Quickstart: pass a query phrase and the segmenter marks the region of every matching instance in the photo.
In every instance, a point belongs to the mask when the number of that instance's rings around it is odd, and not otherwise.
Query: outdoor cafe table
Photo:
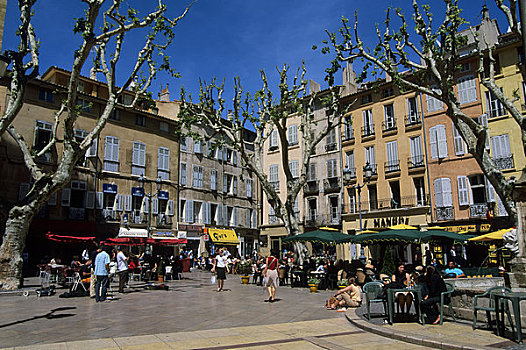
[[[388,318],[389,324],[393,324],[394,307],[393,305],[395,300],[394,297],[395,293],[400,292],[412,292],[415,297],[414,301],[415,309],[421,323],[424,324],[423,317],[420,306],[420,302],[422,299],[421,292],[421,288],[417,287],[412,287],[408,288],[403,288],[399,289],[393,288],[387,288],[387,306]]]
[[[522,343],[521,317],[520,302],[526,300],[526,292],[494,292],[493,295],[496,315],[497,323],[497,335],[502,336],[504,333],[504,326],[505,328],[504,319],[504,314],[505,308],[501,308],[500,301],[508,300],[512,302],[512,306],[514,315],[517,332],[517,340],[519,344],[523,344]]]

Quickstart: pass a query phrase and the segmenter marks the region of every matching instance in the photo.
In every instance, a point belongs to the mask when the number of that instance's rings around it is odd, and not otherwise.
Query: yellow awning
[[[503,229],[485,234],[480,236],[474,237],[469,239],[469,241],[485,241],[498,240],[502,240],[504,234],[514,229],[512,228],[508,228],[510,229]]]
[[[233,244],[237,245],[239,242],[239,240],[234,230],[220,229],[208,229],[208,230],[210,237],[214,243],[219,244]]]
[[[417,229],[416,227],[404,224],[397,224],[399,225],[390,226],[389,229],[404,230],[412,230],[412,229],[416,230]]]

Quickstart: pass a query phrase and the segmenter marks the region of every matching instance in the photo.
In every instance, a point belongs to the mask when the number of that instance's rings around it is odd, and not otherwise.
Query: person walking
[[[90,273],[91,273],[90,282],[90,296],[91,298],[95,298],[96,294],[96,285],[95,264],[96,255],[102,251],[100,247],[95,247],[95,249],[90,252],[90,259],[92,263]]]
[[[263,271],[263,277],[266,278],[266,285],[269,295],[268,302],[275,302],[275,297],[276,291],[279,281],[277,269],[278,265],[278,260],[271,251],[271,255],[266,259],[266,265]]]
[[[95,294],[95,298],[96,302],[102,302],[106,300],[106,294],[108,281],[108,277],[110,269],[110,257],[106,251],[105,247],[101,247],[101,251],[97,255],[95,259],[95,267],[94,272],[96,277]]]
[[[226,249],[222,248],[218,252],[217,257],[215,257],[211,271],[212,273],[216,272],[217,287],[218,285],[217,292],[223,291],[224,286],[224,282],[226,279],[226,273],[230,271],[228,271],[227,257],[225,253]]]
[[[126,257],[122,250],[122,248],[120,248],[117,254],[117,265],[118,271],[117,273],[119,277],[119,285],[118,292],[120,293],[124,293],[124,288],[125,286],[128,282],[128,257]]]

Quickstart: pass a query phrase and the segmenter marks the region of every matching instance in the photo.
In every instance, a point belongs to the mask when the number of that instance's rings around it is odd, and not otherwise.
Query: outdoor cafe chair
[[[491,327],[491,312],[496,312],[495,308],[493,294],[497,292],[511,292],[511,289],[501,286],[496,286],[488,289],[482,294],[477,295],[474,297],[473,304],[474,313],[473,316],[473,323],[472,328],[475,329],[477,328],[477,314],[478,310],[485,311],[487,316],[487,322],[490,329]],[[503,305],[507,314],[508,319],[509,323],[513,326],[511,319],[511,314],[506,301]],[[489,298],[488,306],[479,305],[479,298]]]
[[[362,289],[365,294],[366,304],[368,317],[369,321],[371,319],[370,310],[370,303],[381,302],[384,306],[384,313],[386,309],[386,302],[383,298],[379,297],[382,292],[384,285],[382,282],[369,282],[364,285]]]
[[[444,324],[443,323],[443,313],[446,300],[446,296],[449,296],[449,302],[448,304],[449,308],[449,312],[454,321],[456,322],[456,317],[455,319],[454,311],[452,305],[451,296],[455,289],[453,284],[449,283],[450,282],[445,282],[447,289],[447,291],[441,293],[440,300],[440,325]]]

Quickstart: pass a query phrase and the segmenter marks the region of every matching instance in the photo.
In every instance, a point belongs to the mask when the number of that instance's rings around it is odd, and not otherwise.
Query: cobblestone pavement
[[[97,303],[88,297],[64,299],[57,297],[62,291],[50,297],[1,296],[0,347],[29,346],[33,348],[71,349],[78,348],[125,348],[131,347],[146,348],[154,343],[154,348],[228,348],[233,344],[237,348],[247,347],[258,348],[343,348],[340,343],[350,344],[363,342],[363,331],[350,325],[342,313],[326,311],[323,305],[331,292],[309,293],[308,289],[285,286],[279,288],[277,295],[278,301],[274,303],[263,302],[268,295],[263,288],[253,285],[240,285],[240,277],[229,275],[225,285],[227,291],[218,293],[210,283],[210,274],[199,271],[185,274],[185,280],[167,282],[170,287],[169,291],[145,290],[139,282],[133,282],[126,294],[115,293],[116,300],[106,303]],[[369,340],[377,340],[379,347],[393,341],[372,334]],[[335,332],[342,335],[332,337]]]

